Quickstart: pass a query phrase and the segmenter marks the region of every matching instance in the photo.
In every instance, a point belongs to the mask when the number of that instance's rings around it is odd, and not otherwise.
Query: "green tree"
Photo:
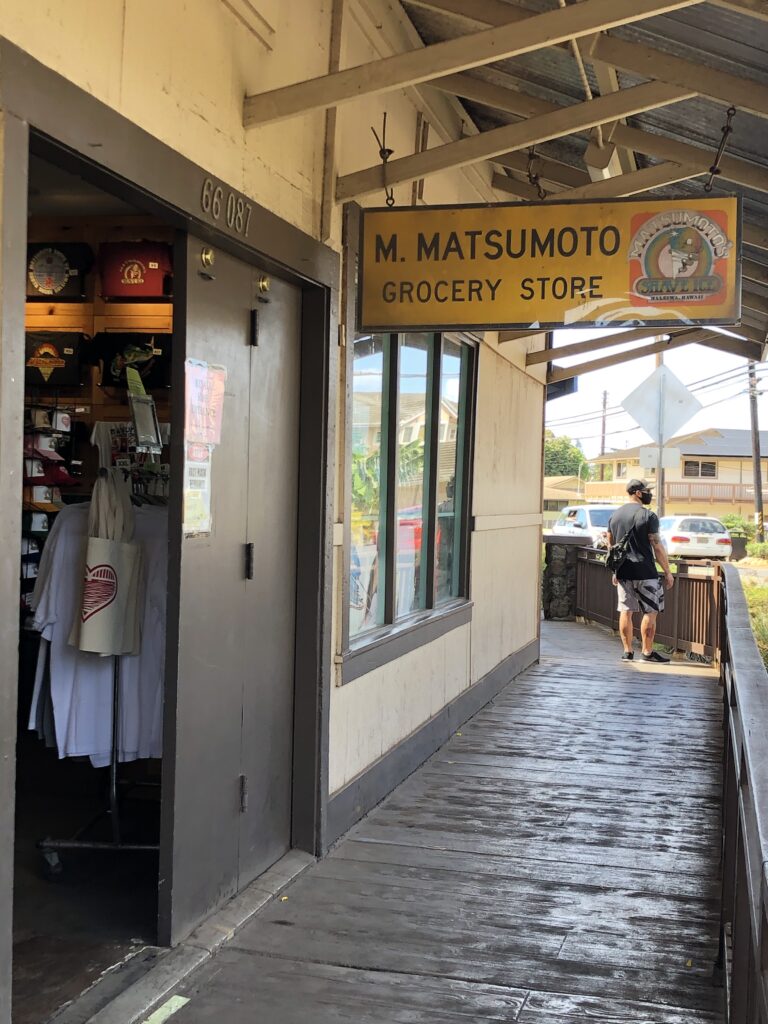
[[[555,437],[551,430],[546,430],[544,442],[544,476],[580,476],[583,480],[589,477],[589,466],[580,445],[567,437]]]

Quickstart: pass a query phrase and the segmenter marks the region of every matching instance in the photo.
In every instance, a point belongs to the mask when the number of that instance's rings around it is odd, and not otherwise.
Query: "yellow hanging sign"
[[[624,200],[372,209],[362,210],[358,326],[363,330],[523,329],[606,326],[682,327],[691,324],[735,324],[740,319],[740,202],[737,196],[684,200]]]

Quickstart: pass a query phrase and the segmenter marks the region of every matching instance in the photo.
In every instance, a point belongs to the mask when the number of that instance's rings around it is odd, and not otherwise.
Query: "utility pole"
[[[608,394],[607,390],[604,390],[602,404],[602,415],[601,438],[600,454],[602,457],[605,453],[606,429],[606,415]],[[600,481],[604,481],[605,473],[605,464],[601,462],[600,467]]]
[[[659,456],[657,466],[657,485],[656,489],[657,497],[657,514],[660,519],[664,516],[665,508],[665,472],[663,467],[664,429],[664,382],[662,378],[659,399],[659,426],[658,430],[659,438]],[[656,367],[663,366],[663,351],[656,354]]]
[[[760,543],[764,542],[765,537],[764,532],[763,505],[760,440],[757,401],[757,384],[754,361],[749,361],[748,366],[751,424],[752,440],[755,507],[756,540]]]

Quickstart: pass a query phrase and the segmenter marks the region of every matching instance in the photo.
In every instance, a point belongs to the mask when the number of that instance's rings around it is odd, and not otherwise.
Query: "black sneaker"
[[[662,655],[658,651],[653,651],[649,654],[642,653],[642,661],[664,664],[669,664],[671,659]]]
[[[634,657],[634,652],[630,651],[624,651],[621,660],[624,661],[632,661]]]

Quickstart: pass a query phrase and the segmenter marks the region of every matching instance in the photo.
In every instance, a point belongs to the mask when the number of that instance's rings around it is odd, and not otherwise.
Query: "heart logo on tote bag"
[[[84,622],[111,604],[117,595],[118,585],[117,575],[113,567],[107,564],[102,564],[94,567],[86,566],[85,573],[82,607],[82,621]]]

